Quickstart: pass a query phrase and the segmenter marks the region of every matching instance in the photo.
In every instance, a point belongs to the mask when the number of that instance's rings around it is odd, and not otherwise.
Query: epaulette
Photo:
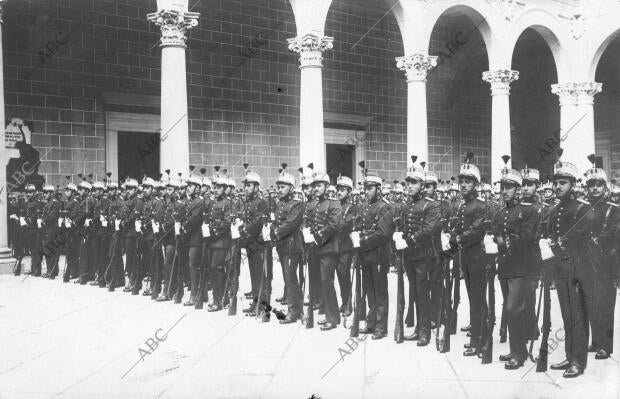
[[[436,200],[430,197],[425,197],[426,200],[430,202],[435,202]]]
[[[300,199],[296,198],[292,198],[291,200],[295,201],[299,201],[297,202],[302,201]]]
[[[391,203],[387,198],[383,197],[382,196],[382,200],[387,204],[391,204]]]
[[[530,203],[527,203],[521,202],[520,204],[524,206],[530,206],[534,204]]]
[[[586,205],[590,205],[590,202],[581,198],[577,198],[577,201],[582,203]]]
[[[620,207],[620,205],[617,204],[613,202],[607,201],[606,203],[611,206],[618,207]]]

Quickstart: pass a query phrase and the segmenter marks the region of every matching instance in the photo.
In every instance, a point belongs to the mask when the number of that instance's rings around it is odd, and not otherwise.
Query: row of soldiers
[[[150,281],[142,292],[154,300],[181,303],[186,286],[191,292],[184,304],[217,312],[228,306],[229,314],[235,314],[242,248],[246,254],[252,290],[244,295],[252,302],[243,312],[260,316],[263,321],[270,320],[274,247],[277,253],[285,283],[284,294],[275,300],[288,306],[286,313],[275,313],[284,325],[303,319],[306,323],[315,309],[326,316],[318,323],[323,331],[334,329],[348,316],[366,320],[363,332],[378,340],[388,335],[388,270],[395,265],[409,280],[409,308],[405,322],[415,330],[403,340],[417,341],[417,346],[428,346],[433,328],[455,334],[460,276],[464,278],[470,306],[470,325],[462,329],[470,336],[464,356],[483,356],[492,344],[493,307],[492,290],[497,272],[504,300],[500,334],[510,336],[510,354],[500,356],[507,369],[519,369],[528,357],[527,342],[539,336],[535,292],[540,280],[555,285],[565,326],[566,361],[551,367],[565,370],[564,377],[576,377],[585,370],[587,350],[597,351],[596,359],[609,358],[612,348],[619,219],[616,203],[608,200],[610,193],[606,173],[595,165],[585,173],[586,199],[575,191],[579,177],[573,163],[558,161],[554,168],[553,185],[542,186],[537,169],[502,170],[500,198],[481,182],[479,169],[471,162],[473,154],[468,154],[457,178],[448,186],[413,156],[403,187],[383,195],[384,180],[362,163],[363,191],[356,189],[350,177],[338,176],[335,195],[330,192],[330,177],[309,165],[299,169],[302,190],[295,191],[296,179],[283,163],[276,181],[277,191],[261,191],[261,177],[245,164],[242,196],[235,191],[235,183],[217,168],[213,180],[193,173],[185,180],[170,177],[169,170],[158,180],[146,177],[141,184],[128,178],[120,191],[115,183],[90,182],[84,176],[78,185],[68,183],[61,201],[51,185],[44,187],[46,204],[38,200],[32,187],[27,187],[27,202],[17,207],[11,218],[18,231],[15,242],[16,274],[20,273],[22,256],[31,255],[31,274],[40,276],[42,257],[47,264],[47,278],[58,275],[58,256],[62,247],[67,254],[63,280],[123,290],[139,295],[143,281]],[[361,271],[361,296],[357,289],[356,271]],[[341,290],[339,299],[335,287],[335,277]],[[588,347],[589,328],[592,332],[592,346]]]

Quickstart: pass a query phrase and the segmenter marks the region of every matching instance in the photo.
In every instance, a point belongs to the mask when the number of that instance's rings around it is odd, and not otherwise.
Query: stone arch
[[[506,63],[503,65],[512,65],[512,61],[517,43],[519,39],[527,29],[531,29],[537,32],[547,44],[553,56],[558,77],[559,82],[565,81],[569,78],[570,70],[569,59],[565,56],[566,50],[566,40],[561,40],[566,33],[554,16],[545,10],[535,9],[521,14],[515,22],[512,28],[508,34],[503,46],[505,53],[499,47],[497,55],[499,63]]]
[[[603,55],[612,41],[620,36],[620,27],[617,27],[604,38],[596,48],[592,55],[590,63],[588,65],[586,81],[594,81],[597,69],[599,65],[600,60]]]

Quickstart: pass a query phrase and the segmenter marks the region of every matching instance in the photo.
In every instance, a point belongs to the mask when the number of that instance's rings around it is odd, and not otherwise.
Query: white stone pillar
[[[2,259],[10,257],[10,250],[8,247],[8,222],[7,218],[8,196],[8,191],[6,175],[6,168],[8,161],[8,152],[5,148],[5,113],[4,90],[3,63],[2,26],[2,2],[0,2],[0,145],[3,150],[0,153],[0,190],[2,190],[0,193],[0,259]]]
[[[498,181],[501,177],[501,170],[505,165],[500,156],[507,155],[511,155],[510,105],[509,101],[510,87],[510,83],[519,79],[519,71],[505,69],[483,72],[482,79],[491,84],[492,106],[492,126],[491,149],[491,183]],[[511,167],[510,160],[507,167]]]
[[[575,163],[580,174],[592,166],[587,159],[588,154],[595,153],[594,115],[593,110],[594,95],[602,91],[602,84],[594,82],[566,82],[568,83],[555,84],[551,86],[553,93],[559,96],[561,115],[560,145],[564,150],[562,158],[566,161]]]
[[[288,39],[288,50],[298,53],[300,57],[300,67],[301,72],[300,91],[300,164],[304,166],[313,161],[316,171],[326,171],[326,159],[324,133],[323,98],[322,85],[322,52],[333,48],[333,38],[311,34]]]
[[[405,72],[407,79],[408,94],[407,113],[407,166],[411,167],[411,160],[410,155],[417,155],[419,160],[429,162],[428,127],[427,116],[426,80],[428,71],[437,65],[437,56],[431,56],[419,53],[396,58],[397,68]]]
[[[155,13],[151,13],[147,15],[148,20],[160,27],[162,35],[160,44],[162,48],[161,77],[161,129],[162,143],[160,147],[160,170],[168,169],[185,173],[189,166],[189,147],[186,66],[185,50],[186,46],[186,34],[188,30],[198,25],[199,13],[162,9]]]

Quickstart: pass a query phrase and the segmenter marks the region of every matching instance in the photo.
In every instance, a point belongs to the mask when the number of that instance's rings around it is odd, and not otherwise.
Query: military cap
[[[479,168],[475,165],[471,163],[474,155],[473,152],[468,152],[466,155],[465,162],[461,165],[459,175],[456,177],[461,178],[469,178],[474,179],[478,184],[480,181],[480,173]]]

